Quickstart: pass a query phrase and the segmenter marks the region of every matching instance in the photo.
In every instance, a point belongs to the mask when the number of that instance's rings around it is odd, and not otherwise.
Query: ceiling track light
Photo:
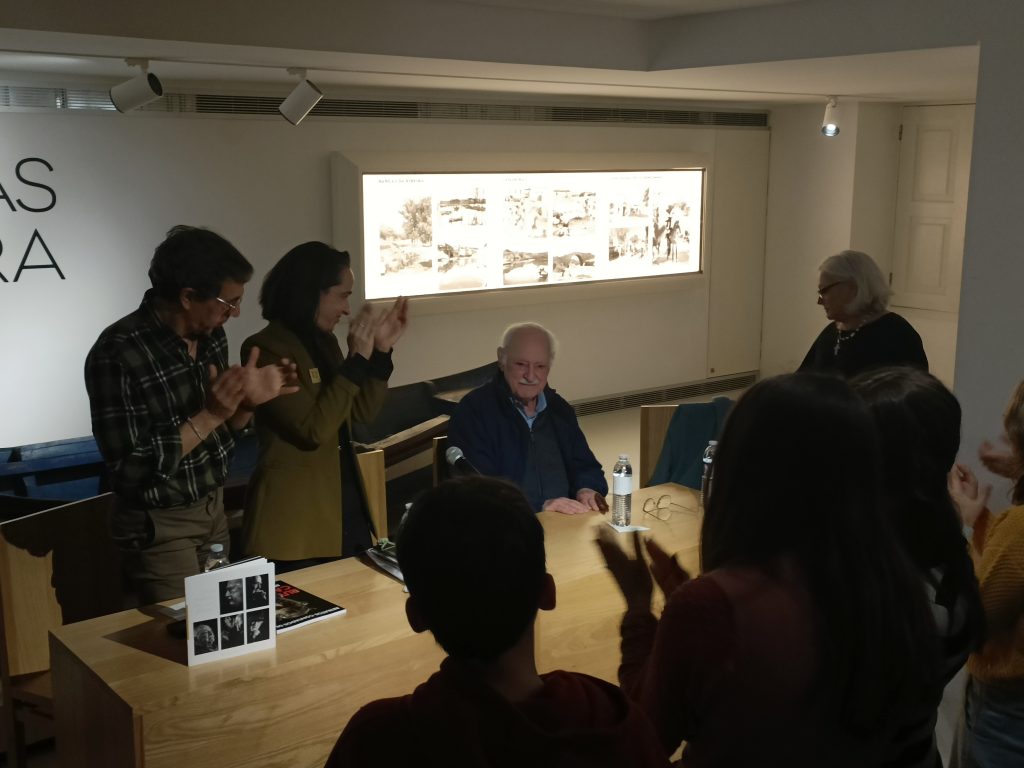
[[[300,81],[285,100],[279,106],[280,113],[293,125],[298,125],[324,96],[321,90],[314,84],[306,78],[306,70],[301,68],[288,68],[287,72],[291,75],[299,77]]]
[[[823,118],[821,129],[821,133],[826,137],[834,137],[840,133],[840,127],[839,123],[840,109],[838,105],[836,97],[830,96],[827,102]]]
[[[124,61],[130,67],[136,66],[141,68],[142,74],[111,88],[109,94],[112,103],[119,112],[124,113],[136,109],[157,99],[163,95],[163,87],[158,77],[148,71],[149,59],[144,59],[129,58]]]

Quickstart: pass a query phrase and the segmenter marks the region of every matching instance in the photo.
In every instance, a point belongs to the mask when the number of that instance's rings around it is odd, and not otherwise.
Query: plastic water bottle
[[[709,496],[713,479],[713,469],[714,455],[717,445],[717,440],[710,440],[704,452],[702,460],[703,464],[700,498],[700,504],[703,509]]]
[[[628,455],[621,454],[613,469],[612,502],[612,524],[618,526],[629,526],[631,521],[632,469]]]
[[[203,564],[203,571],[208,572],[214,569],[228,564],[228,557],[224,550],[224,545],[217,543],[211,545],[210,550]]]

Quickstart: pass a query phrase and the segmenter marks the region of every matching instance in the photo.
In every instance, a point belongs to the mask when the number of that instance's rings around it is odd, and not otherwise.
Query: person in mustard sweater
[[[349,435],[350,420],[370,421],[381,408],[392,369],[391,351],[408,324],[407,299],[399,298],[387,312],[375,314],[368,304],[349,323],[346,356],[332,331],[348,314],[354,278],[348,253],[319,242],[307,242],[292,249],[267,274],[259,296],[267,326],[242,344],[243,354],[258,346],[260,366],[288,359],[297,363],[299,391],[280,403],[268,403],[256,411],[256,427],[261,453],[247,493],[243,539],[246,554],[265,556],[275,561],[280,572],[358,553],[372,545],[373,528]]]
[[[991,486],[982,487],[969,467],[957,463],[950,477],[950,489],[966,527],[972,528],[971,545],[986,618],[987,640],[981,650],[970,657],[967,666],[969,674],[964,710],[954,747],[951,765],[961,768],[1024,765],[1024,382],[1020,382],[1004,414],[1006,450],[985,441],[978,452],[987,469],[1014,481],[1012,506],[999,516],[992,515],[987,506]]]

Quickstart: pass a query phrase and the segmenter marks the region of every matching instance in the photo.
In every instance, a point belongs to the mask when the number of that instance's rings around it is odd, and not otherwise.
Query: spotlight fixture
[[[840,109],[837,103],[837,99],[833,96],[828,98],[827,104],[825,110],[821,130],[822,134],[826,137],[834,137],[840,133],[839,119]]]
[[[279,106],[280,113],[293,125],[298,125],[324,96],[321,90],[314,84],[306,78],[306,70],[301,68],[288,68],[287,72],[291,75],[299,77],[300,81],[285,100]]]
[[[129,58],[124,60],[129,67],[136,66],[141,68],[142,74],[111,88],[109,94],[112,103],[119,112],[124,113],[138,108],[155,100],[163,95],[163,86],[155,74],[148,72],[149,60]]]

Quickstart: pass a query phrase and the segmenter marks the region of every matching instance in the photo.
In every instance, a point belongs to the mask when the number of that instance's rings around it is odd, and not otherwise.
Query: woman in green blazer
[[[242,540],[247,555],[262,555],[277,562],[280,569],[356,554],[371,545],[372,526],[350,439],[348,422],[372,420],[382,405],[392,368],[391,349],[407,327],[407,299],[399,298],[388,312],[376,315],[367,304],[349,324],[346,357],[333,330],[348,313],[354,279],[348,255],[316,241],[294,247],[272,269],[263,282],[259,300],[268,326],[242,343],[243,360],[252,347],[258,347],[260,366],[288,359],[297,365],[299,392],[261,405],[255,415],[260,448],[259,460],[248,490]]]

